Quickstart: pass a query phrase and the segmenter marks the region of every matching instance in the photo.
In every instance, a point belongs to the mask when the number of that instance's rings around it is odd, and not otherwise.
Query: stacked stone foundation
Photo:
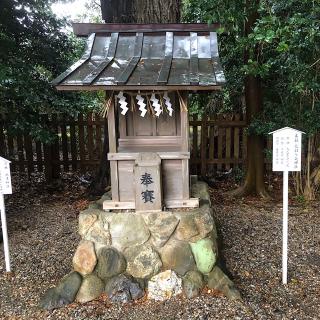
[[[81,239],[73,258],[73,271],[63,279],[57,287],[49,289],[41,301],[41,307],[51,309],[76,301],[83,303],[98,298],[104,291],[112,302],[126,302],[144,297],[146,290],[150,299],[163,300],[175,295],[182,294],[190,298],[198,295],[204,287],[220,291],[230,298],[237,299],[241,297],[232,282],[221,270],[217,265],[219,257],[217,241],[217,234],[207,184],[196,180],[191,187],[192,197],[200,198],[200,207],[195,209],[176,210],[150,213],[138,213],[134,211],[102,211],[102,205],[103,201],[111,198],[107,192],[97,203],[93,203],[79,215],[79,232]]]

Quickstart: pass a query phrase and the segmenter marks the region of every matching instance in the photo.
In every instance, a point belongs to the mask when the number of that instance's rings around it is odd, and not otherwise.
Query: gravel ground
[[[40,297],[46,289],[56,284],[71,268],[72,257],[79,240],[77,233],[77,215],[79,210],[87,205],[84,188],[73,180],[68,179],[67,183],[60,191],[46,190],[41,183],[24,182],[16,188],[16,194],[6,198],[12,265],[14,273],[10,275],[4,274],[4,260],[2,247],[0,251],[0,319],[174,319],[319,319],[320,297],[320,226],[319,201],[308,205],[292,203],[290,211],[289,285],[281,286],[281,202],[277,200],[271,201],[263,201],[253,198],[247,198],[239,200],[229,199],[221,189],[212,190],[215,215],[223,240],[223,255],[226,266],[243,297],[243,301],[229,301],[223,297],[206,293],[195,299],[189,300],[182,297],[177,297],[164,303],[157,303],[145,300],[125,305],[111,305],[103,295],[99,300],[81,305],[75,303],[67,307],[49,312],[39,310],[37,306]],[[279,190],[273,190],[276,197]]]

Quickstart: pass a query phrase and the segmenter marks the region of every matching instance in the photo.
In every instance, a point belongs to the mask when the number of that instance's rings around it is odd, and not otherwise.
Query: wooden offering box
[[[135,189],[134,168],[135,161],[140,153],[157,153],[161,159],[162,183],[162,188],[164,204],[165,208],[186,207],[194,207],[198,206],[198,199],[190,199],[189,190],[189,159],[190,157],[188,139],[189,132],[188,115],[187,110],[180,109],[179,100],[176,93],[172,93],[170,99],[174,102],[173,109],[173,113],[171,117],[165,113],[156,117],[148,112],[143,119],[136,111],[128,111],[125,116],[119,112],[115,116],[114,105],[110,106],[108,117],[109,133],[109,143],[110,153],[107,155],[111,165],[112,189],[112,202],[105,202],[104,209],[121,208],[130,208],[134,209]],[[119,122],[119,136],[116,135],[114,123]],[[181,98],[187,106],[187,94],[182,94]]]

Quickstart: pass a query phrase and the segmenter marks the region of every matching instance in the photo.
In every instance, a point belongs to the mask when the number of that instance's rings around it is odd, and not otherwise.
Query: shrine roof
[[[79,36],[87,36],[85,52],[81,58],[52,82],[59,90],[191,90],[204,90],[208,91],[217,90],[225,83],[225,79],[218,52],[217,34],[213,31],[218,25],[209,26],[205,24],[118,24],[74,24],[74,33]]]

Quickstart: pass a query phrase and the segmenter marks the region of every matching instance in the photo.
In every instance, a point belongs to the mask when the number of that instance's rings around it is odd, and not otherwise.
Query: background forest
[[[268,132],[283,126],[295,127],[307,133],[304,143],[305,158],[303,171],[294,175],[295,193],[309,200],[315,199],[320,183],[320,166],[319,162],[320,140],[319,66],[320,62],[320,2],[316,0],[254,0],[240,1],[176,0],[171,2],[167,10],[161,9],[157,0],[148,4],[159,7],[159,21],[178,19],[182,22],[201,22],[208,23],[219,22],[220,55],[223,63],[227,79],[227,85],[219,95],[193,97],[192,111],[202,113],[211,113],[243,111],[247,113],[249,138],[247,173],[243,187],[235,192],[240,195],[255,192],[263,196],[268,196],[264,188],[264,167],[262,159],[265,157],[264,140]],[[58,18],[52,11],[52,5],[57,1],[39,0],[27,0],[23,2],[12,0],[2,0],[0,6],[0,113],[5,114],[11,131],[28,131],[37,139],[48,142],[54,141],[55,135],[38,120],[42,113],[62,112],[70,115],[88,110],[99,110],[103,101],[103,93],[96,94],[80,93],[59,93],[50,85],[50,81],[65,69],[82,54],[83,41],[75,38],[70,31],[70,22],[65,19]],[[86,13],[78,18],[79,21],[101,22],[99,3],[88,1]],[[139,14],[140,3],[136,0],[134,6],[136,20],[140,22],[152,19],[147,13]]]

